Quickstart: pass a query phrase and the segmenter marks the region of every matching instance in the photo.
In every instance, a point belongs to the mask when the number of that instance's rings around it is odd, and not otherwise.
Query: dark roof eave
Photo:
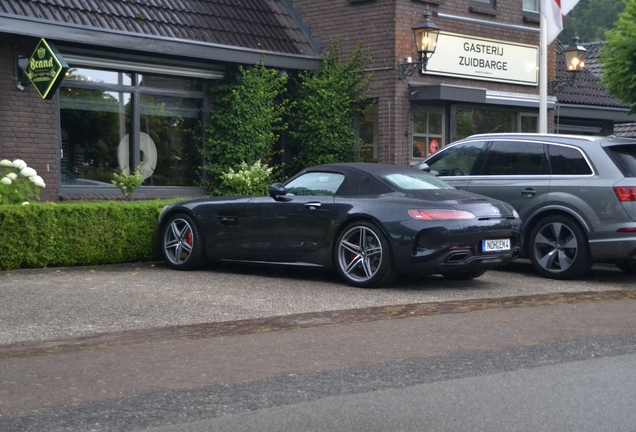
[[[630,109],[628,108],[604,107],[599,106],[564,104],[558,104],[558,115],[562,117],[573,117],[585,119],[589,119],[612,120],[618,123],[623,122],[636,122],[636,115],[629,115]]]
[[[318,55],[310,56],[255,50],[241,47],[207,43],[132,33],[123,33],[110,30],[89,28],[82,26],[55,23],[50,21],[33,19],[23,17],[17,18],[12,15],[0,14],[0,30],[6,33],[41,38],[46,38],[64,42],[81,43],[94,46],[116,48],[126,47],[126,49],[148,53],[182,57],[193,59],[252,65],[263,62],[266,67],[300,70],[314,70],[319,68],[321,60]]]

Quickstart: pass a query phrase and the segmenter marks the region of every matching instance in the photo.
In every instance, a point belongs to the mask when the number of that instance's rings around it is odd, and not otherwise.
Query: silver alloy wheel
[[[172,263],[176,265],[180,265],[186,262],[192,254],[194,238],[192,228],[188,221],[180,218],[176,218],[170,222],[170,224],[164,229],[163,247],[166,258]]]
[[[533,246],[538,265],[547,271],[552,272],[562,272],[571,267],[576,258],[579,247],[576,236],[568,225],[555,221],[542,226],[535,237]]]
[[[338,261],[340,268],[345,275],[353,281],[360,282],[365,282],[373,278],[377,273],[382,263],[383,255],[382,243],[374,231],[367,227],[363,226],[352,226],[341,238],[338,248]]]

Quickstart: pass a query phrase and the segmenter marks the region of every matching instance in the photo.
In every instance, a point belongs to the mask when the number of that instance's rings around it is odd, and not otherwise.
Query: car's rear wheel
[[[183,270],[188,270],[198,268],[203,264],[203,241],[195,222],[191,217],[186,214],[176,214],[170,218],[164,226],[162,234],[161,250],[164,258],[169,266],[174,269]]]
[[[375,224],[365,221],[358,221],[347,226],[338,237],[335,247],[335,265],[340,275],[352,286],[367,288],[374,288],[390,284],[395,278],[396,274],[387,240],[381,231]]]
[[[545,277],[564,280],[583,276],[590,270],[592,263],[587,243],[587,237],[578,223],[569,217],[560,215],[553,215],[540,220],[533,229],[529,238],[529,253],[531,262],[537,271]]]
[[[443,277],[450,280],[468,280],[476,278],[481,276],[486,273],[487,270],[474,270],[472,271],[457,271],[450,273],[442,273]]]

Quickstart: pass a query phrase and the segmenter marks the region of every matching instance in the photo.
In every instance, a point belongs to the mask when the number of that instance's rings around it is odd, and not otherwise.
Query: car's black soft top
[[[337,192],[337,196],[349,196],[376,195],[396,192],[396,189],[388,185],[383,179],[385,175],[396,173],[409,173],[422,175],[422,171],[409,167],[388,164],[374,163],[337,163],[320,165],[308,168],[302,172],[333,172],[340,173],[345,175],[345,180]]]

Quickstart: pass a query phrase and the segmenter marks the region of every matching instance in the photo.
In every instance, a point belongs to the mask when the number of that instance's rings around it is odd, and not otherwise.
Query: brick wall
[[[0,158],[9,160],[22,159],[42,177],[47,187],[40,192],[43,201],[56,201],[58,196],[59,172],[59,125],[57,96],[50,100],[43,100],[31,85],[21,92],[16,86],[15,60],[16,54],[29,57],[38,41],[38,39],[20,38],[0,33]]]

